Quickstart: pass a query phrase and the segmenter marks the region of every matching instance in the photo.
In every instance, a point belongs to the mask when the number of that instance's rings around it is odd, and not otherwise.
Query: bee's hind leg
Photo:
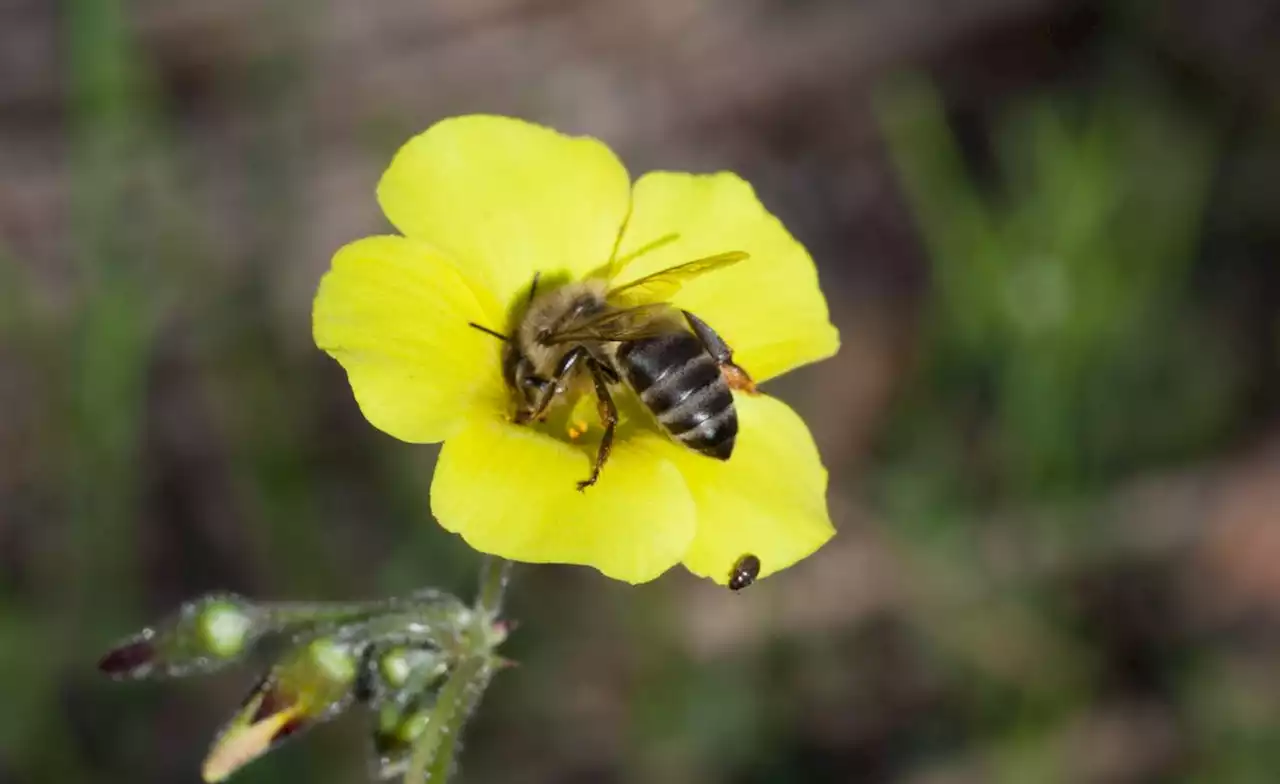
[[[588,364],[596,392],[598,413],[604,428],[590,477],[577,483],[578,491],[584,491],[588,487],[596,483],[603,467],[609,458],[618,417],[616,406],[610,394],[602,368],[597,362],[591,360]]]
[[[732,350],[711,326],[689,311],[681,311],[696,337],[700,340],[704,347],[718,364],[725,379],[731,389],[757,395],[758,391],[754,382],[745,370],[733,362]]]

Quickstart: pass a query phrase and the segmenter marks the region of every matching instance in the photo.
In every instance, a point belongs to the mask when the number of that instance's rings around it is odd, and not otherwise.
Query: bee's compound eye
[[[729,575],[728,586],[732,591],[738,591],[751,585],[756,579],[761,567],[759,558],[752,554],[744,554],[735,563]]]
[[[530,374],[524,377],[523,382],[524,386],[529,389],[536,390],[544,388],[550,383],[549,380],[537,375]]]

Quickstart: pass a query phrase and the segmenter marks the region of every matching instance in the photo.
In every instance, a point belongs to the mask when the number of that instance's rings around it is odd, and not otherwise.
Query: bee
[[[753,554],[744,554],[735,563],[729,575],[728,586],[732,591],[739,591],[753,584],[759,574],[761,563],[758,557]]]
[[[513,421],[521,425],[544,420],[553,407],[593,390],[603,431],[590,476],[576,484],[581,491],[595,483],[610,455],[618,414],[612,390],[625,384],[651,414],[666,435],[676,442],[703,455],[723,461],[731,458],[739,428],[731,390],[756,392],[749,374],[734,363],[731,348],[708,324],[690,312],[675,308],[667,300],[687,281],[745,260],[749,255],[736,250],[693,260],[615,287],[611,283],[625,265],[647,251],[677,238],[670,234],[628,256],[610,261],[604,268],[582,280],[540,290],[535,276],[523,308],[516,314],[510,336],[474,323],[474,327],[504,341],[503,375],[514,402]]]

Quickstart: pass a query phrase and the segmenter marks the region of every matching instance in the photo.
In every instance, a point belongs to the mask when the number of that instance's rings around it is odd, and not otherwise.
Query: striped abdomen
[[[731,455],[738,430],[737,418],[732,396],[719,367],[695,335],[685,332],[675,332],[666,335],[623,343],[617,351],[618,364],[629,384],[671,437],[686,446],[710,457],[726,461]]]

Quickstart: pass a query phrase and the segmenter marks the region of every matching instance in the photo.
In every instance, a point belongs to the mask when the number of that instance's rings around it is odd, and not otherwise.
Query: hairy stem
[[[503,599],[512,568],[512,562],[492,556],[486,556],[481,568],[479,591],[475,608],[490,619],[496,619],[501,612]]]
[[[466,637],[467,649],[440,691],[428,725],[416,743],[403,782],[407,784],[447,784],[454,769],[454,760],[465,724],[479,702],[492,676],[503,664],[492,648],[502,638],[493,634],[494,624],[499,615],[511,569],[511,562],[488,555],[481,568],[479,591],[475,605],[476,617],[474,628]]]
[[[478,703],[496,667],[495,658],[489,653],[468,657],[453,672],[440,692],[430,722],[417,742],[405,778],[405,784],[447,784],[453,769],[453,762],[463,726]]]

